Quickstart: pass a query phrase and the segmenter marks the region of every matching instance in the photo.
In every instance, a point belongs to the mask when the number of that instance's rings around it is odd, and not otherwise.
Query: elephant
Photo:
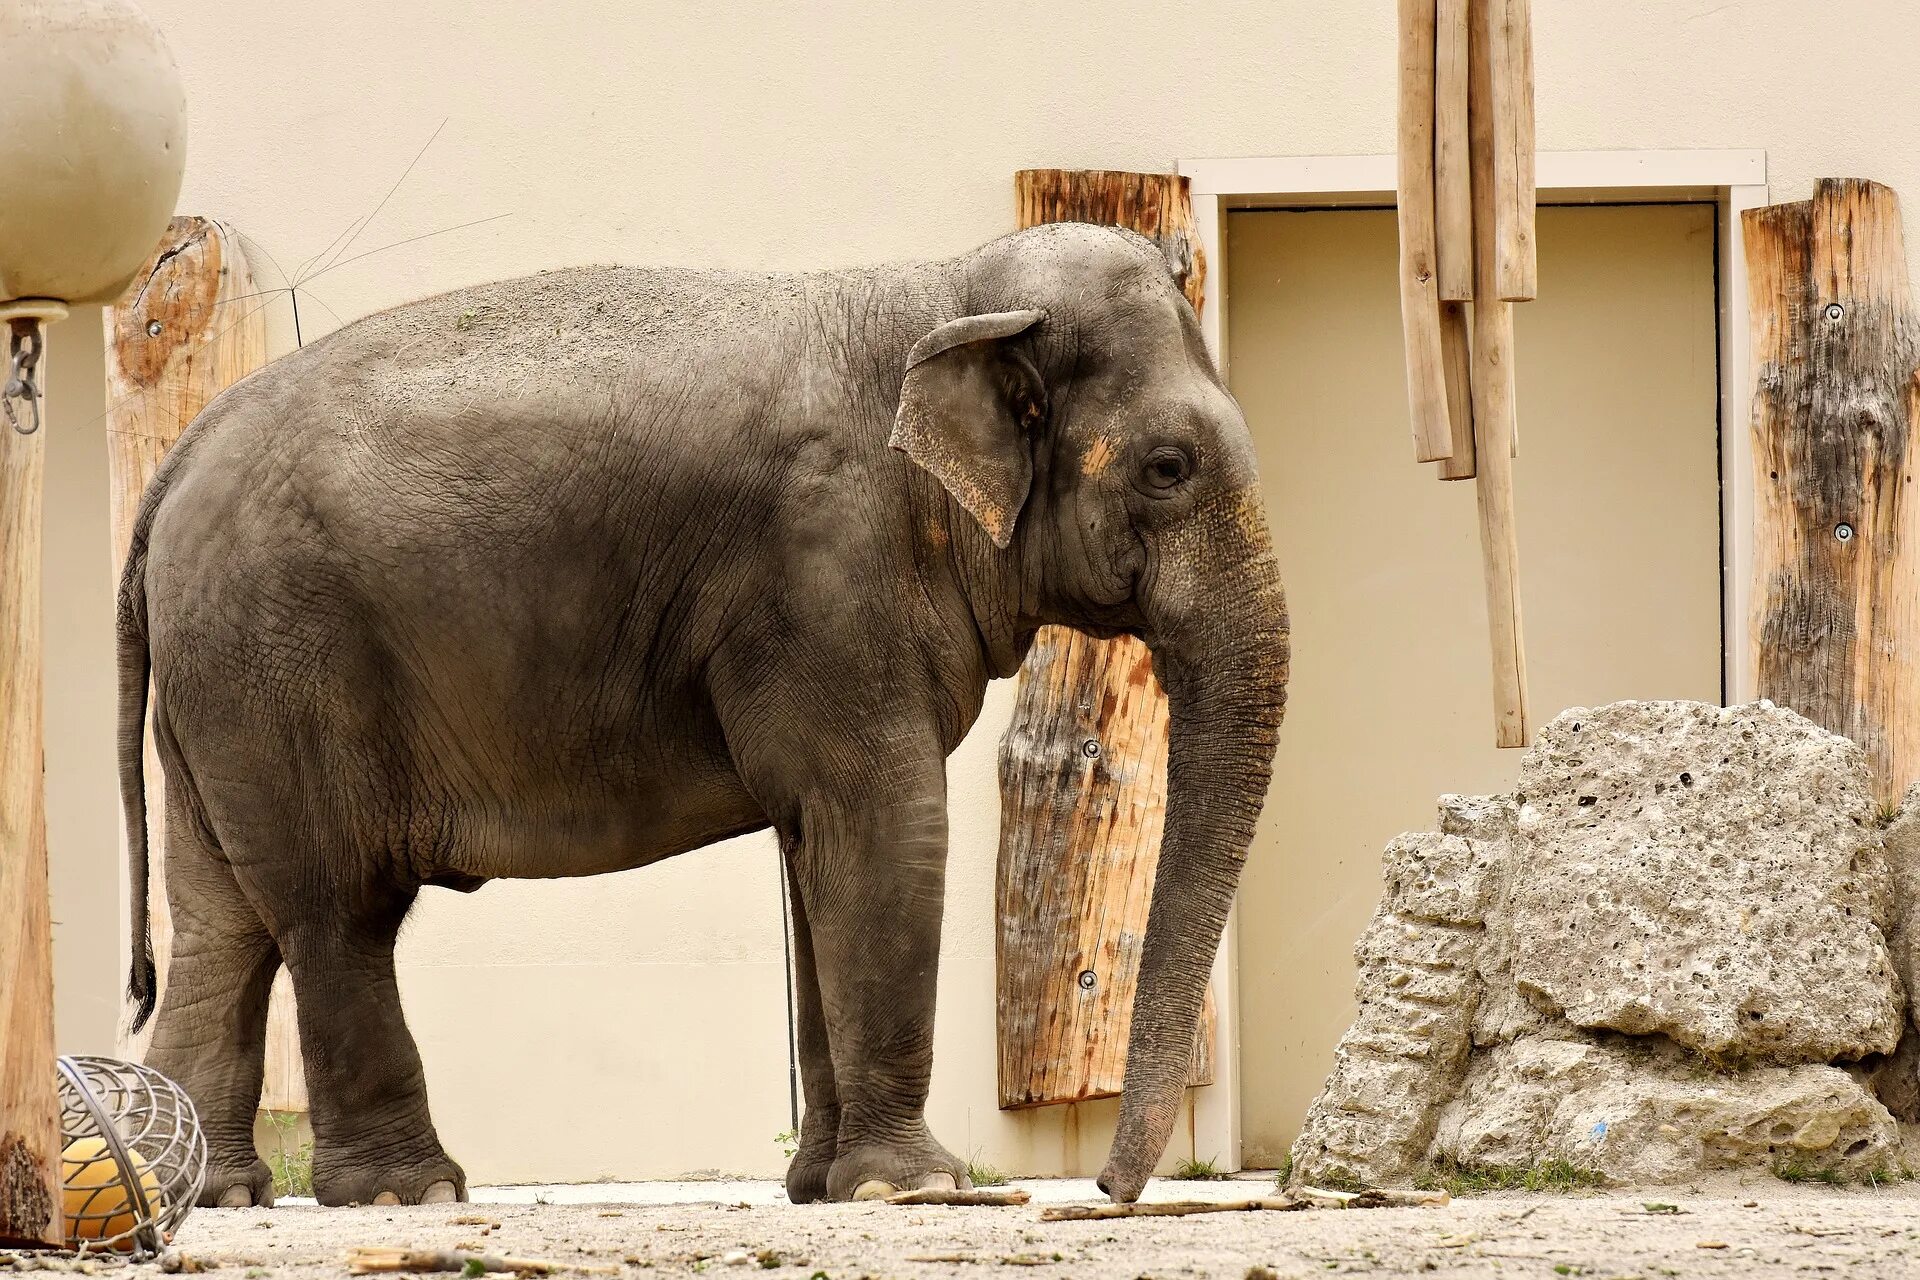
[[[1170,707],[1166,825],[1137,981],[1118,1127],[1099,1185],[1118,1202],[1138,1198],[1173,1129],[1206,985],[1270,777],[1289,672],[1289,624],[1245,419],[1219,376],[1166,254],[1130,231],[1068,223],[1029,228],[944,261],[792,275],[616,266],[569,268],[455,291],[368,316],[291,352],[215,397],[163,461],[140,505],[117,601],[118,754],[130,864],[136,1019],[157,1013],[147,1062],[183,1085],[198,1108],[210,1150],[203,1204],[271,1204],[272,1181],[252,1142],[270,987],[282,963],[291,972],[311,1107],[314,1193],[324,1205],[464,1200],[467,1178],[438,1138],[395,980],[395,936],[423,887],[472,891],[492,879],[577,877],[638,867],[751,831],[773,830],[790,890],[804,1125],[786,1182],[795,1203],[971,1184],[926,1124],[947,847],[947,760],[980,714],[988,681],[1013,676],[1041,625],[1144,639]],[[149,700],[163,780],[171,968],[156,1001],[142,752]]]

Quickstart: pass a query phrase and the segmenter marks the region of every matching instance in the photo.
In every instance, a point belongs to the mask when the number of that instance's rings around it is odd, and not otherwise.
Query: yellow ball
[[[67,1145],[62,1156],[63,1208],[67,1240],[103,1240],[133,1229],[139,1221],[138,1204],[123,1184],[110,1145],[101,1137],[82,1137]],[[133,1175],[143,1189],[150,1213],[160,1211],[160,1185],[154,1172],[139,1153],[130,1149],[128,1153]],[[130,1251],[134,1242],[130,1239],[115,1246]]]

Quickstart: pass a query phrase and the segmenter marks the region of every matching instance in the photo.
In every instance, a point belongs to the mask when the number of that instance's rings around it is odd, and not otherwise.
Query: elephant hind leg
[[[329,894],[312,885],[301,891],[311,900],[304,913],[287,916],[297,922],[281,932],[280,943],[293,979],[315,1139],[313,1176],[316,1197],[325,1205],[449,1202],[466,1199],[466,1176],[441,1145],[430,1116],[422,1062],[402,1012],[393,963],[398,930],[414,898],[414,891],[367,883]],[[327,902],[332,911],[313,911],[311,902]]]
[[[273,1177],[254,1144],[254,1122],[262,1088],[265,1033],[270,992],[281,957],[267,928],[238,885],[233,870],[194,823],[184,820],[176,803],[168,806],[165,881],[172,925],[172,944],[165,988],[145,1062],[181,1085],[195,1104],[209,1149],[208,1175],[198,1202],[204,1206],[241,1207],[274,1203]]]

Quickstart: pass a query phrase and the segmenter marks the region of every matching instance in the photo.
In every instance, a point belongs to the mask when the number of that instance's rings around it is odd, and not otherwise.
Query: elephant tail
[[[150,875],[144,759],[150,667],[145,586],[146,534],[152,504],[147,504],[136,524],[118,592],[116,619],[118,686],[118,766],[128,850],[132,945],[128,995],[135,1007],[129,1030],[139,1032],[154,1011],[158,994],[158,978],[150,922]]]

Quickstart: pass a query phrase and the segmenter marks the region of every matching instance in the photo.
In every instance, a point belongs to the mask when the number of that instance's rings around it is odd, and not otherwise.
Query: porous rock
[[[1383,898],[1355,948],[1357,1016],[1337,1047],[1332,1077],[1313,1105],[1294,1148],[1294,1176],[1307,1180],[1338,1177],[1377,1185],[1400,1181],[1425,1159],[1440,1108],[1457,1091],[1466,1069],[1475,1010],[1482,985],[1477,970],[1483,933],[1482,919],[1502,850],[1493,843],[1463,834],[1473,823],[1463,819],[1453,832],[1408,834],[1391,842],[1383,858]],[[1507,804],[1496,798],[1464,802],[1486,833],[1500,830]]]
[[[1437,1124],[1433,1157],[1470,1166],[1529,1166],[1556,1159],[1622,1184],[1666,1184],[1716,1170],[1767,1168],[1789,1173],[1831,1173],[1849,1181],[1887,1175],[1900,1164],[1898,1129],[1888,1111],[1848,1072],[1829,1065],[1759,1066],[1722,1073],[1667,1041],[1592,1036],[1570,1031],[1558,1036],[1528,1036],[1474,1056],[1467,1079]]]
[[[1882,932],[1890,914],[1890,887],[1865,757],[1857,746],[1768,701],[1727,708],[1692,702],[1631,702],[1565,712],[1544,729],[1522,764],[1507,911],[1513,984],[1528,998],[1580,1027],[1663,1036],[1722,1062],[1825,1062],[1893,1051],[1899,1036],[1903,997]]]

